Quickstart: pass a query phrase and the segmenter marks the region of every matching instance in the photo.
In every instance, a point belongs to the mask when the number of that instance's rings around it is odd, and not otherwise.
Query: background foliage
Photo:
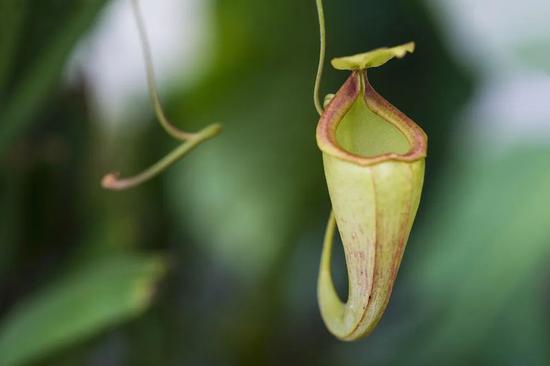
[[[135,136],[121,139],[115,148],[105,149],[109,137],[95,120],[85,77],[67,87],[60,79],[69,54],[98,18],[106,1],[0,0],[0,365],[404,365],[542,365],[550,363],[549,271],[550,243],[550,143],[521,142],[499,154],[485,154],[482,149],[453,149],[461,123],[460,112],[476,90],[480,76],[459,65],[449,53],[430,11],[422,1],[326,1],[329,58],[415,39],[418,52],[369,74],[378,91],[425,128],[431,140],[424,197],[388,312],[373,336],[352,344],[338,342],[325,330],[317,310],[315,288],[323,231],[330,206],[314,136],[316,117],[311,98],[318,48],[318,29],[313,1],[280,0],[269,5],[257,0],[216,1],[214,8],[216,25],[214,60],[206,75],[191,89],[175,89],[166,102],[172,119],[193,130],[213,120],[223,120],[223,135],[203,146],[161,178],[130,192],[113,193],[100,190],[99,179],[115,163],[125,172],[135,171],[158,158],[173,145],[152,121]],[[329,70],[322,89],[327,93],[336,90],[346,74]],[[345,277],[341,252],[335,265],[345,295]]]

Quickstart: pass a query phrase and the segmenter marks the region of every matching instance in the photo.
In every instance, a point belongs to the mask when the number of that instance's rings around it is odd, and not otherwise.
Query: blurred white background
[[[467,124],[467,130],[463,141],[468,148],[501,150],[520,141],[528,140],[533,143],[550,140],[550,21],[550,2],[546,0],[524,0],[520,1],[504,0],[427,0],[435,18],[446,37],[449,50],[464,66],[480,77],[482,83],[466,111],[463,119]]]

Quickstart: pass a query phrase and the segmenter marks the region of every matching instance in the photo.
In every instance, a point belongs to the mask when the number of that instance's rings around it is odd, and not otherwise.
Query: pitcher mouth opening
[[[389,160],[402,161],[415,161],[426,157],[427,149],[427,136],[418,125],[388,102],[373,89],[366,76],[366,70],[353,72],[326,108],[320,119],[317,129],[317,142],[319,147],[323,152],[346,161],[363,166],[371,165]]]

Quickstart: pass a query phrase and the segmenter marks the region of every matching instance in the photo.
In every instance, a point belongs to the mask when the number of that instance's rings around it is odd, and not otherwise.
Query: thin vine
[[[174,126],[167,118],[161,103],[155,79],[152,54],[148,39],[144,20],[140,10],[138,0],[131,0],[132,7],[138,31],[143,53],[147,79],[148,91],[158,120],[163,129],[172,137],[184,142],[159,161],[137,175],[119,180],[118,173],[110,173],[104,176],[101,183],[104,188],[112,190],[123,190],[137,186],[157,176],[162,172],[181,159],[192,150],[203,142],[216,136],[221,130],[221,125],[216,123],[212,124],[197,132],[189,132],[181,130]]]
[[[320,93],[320,86],[322,79],[325,60],[326,50],[326,31],[325,18],[323,4],[322,0],[316,0],[316,4],[318,15],[319,26],[320,32],[320,41],[319,62],[315,81],[314,92],[314,100],[315,108],[320,116],[323,112],[323,106],[321,102]]]

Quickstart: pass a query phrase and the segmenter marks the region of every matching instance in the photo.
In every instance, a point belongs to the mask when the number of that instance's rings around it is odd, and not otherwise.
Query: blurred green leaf
[[[82,0],[71,2],[49,0],[34,3],[26,7],[24,3],[14,5],[7,1],[3,2],[0,14],[0,24],[2,24],[2,41],[0,45],[0,51],[5,52],[0,59],[0,95],[2,99],[0,106],[0,119],[2,126],[0,133],[0,153],[22,132],[27,128],[38,109],[61,74],[67,58],[80,37],[90,26],[106,0]],[[2,80],[2,75],[6,75],[9,80]]]
[[[156,284],[166,271],[166,262],[158,256],[132,256],[128,255],[92,263],[72,275],[64,277],[61,281],[25,302],[5,319],[0,330],[0,365],[6,366],[26,364],[90,337],[109,327],[140,314],[150,305]]]
[[[2,0],[0,3],[0,14],[2,14],[0,24],[0,91],[3,91],[7,78],[7,73],[10,68],[13,61],[18,40],[20,36],[20,30],[25,13],[26,8],[26,1],[22,0]],[[0,99],[4,99],[4,93],[0,92]]]

